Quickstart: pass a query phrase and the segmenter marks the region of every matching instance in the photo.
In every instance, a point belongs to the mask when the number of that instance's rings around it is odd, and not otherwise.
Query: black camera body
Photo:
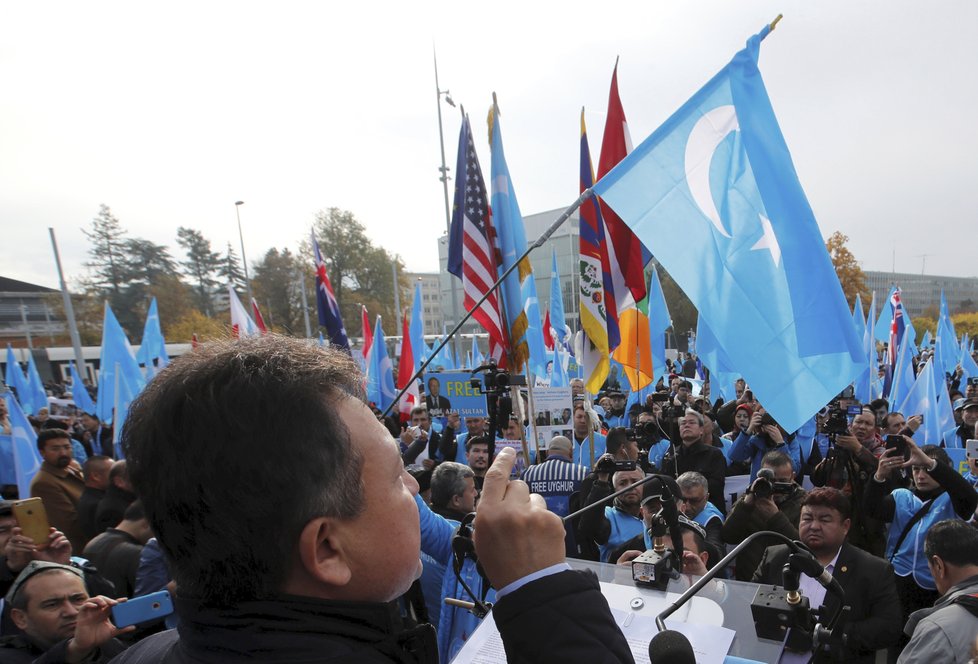
[[[627,439],[636,441],[653,440],[659,429],[658,425],[654,422],[646,422],[642,423],[637,423],[632,427],[626,429]]]
[[[630,471],[635,470],[638,466],[636,461],[628,460],[618,460],[611,458],[604,458],[599,460],[595,466],[594,472],[599,473],[605,473],[612,474],[621,471]]]
[[[769,468],[763,468],[758,471],[758,476],[750,488],[750,492],[757,497],[762,499],[769,498],[775,495],[790,495],[794,489],[793,483],[779,482],[775,481],[773,470]]]

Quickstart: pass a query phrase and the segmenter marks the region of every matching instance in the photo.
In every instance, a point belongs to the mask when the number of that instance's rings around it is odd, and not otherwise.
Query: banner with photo
[[[536,387],[533,391],[533,411],[531,415],[531,429],[541,451],[548,448],[549,442],[554,436],[561,435],[573,440],[573,410],[572,393],[570,387]]]
[[[440,418],[449,413],[458,413],[461,418],[472,417],[484,417],[488,416],[485,396],[477,385],[472,385],[472,376],[467,372],[430,372],[425,374],[424,382],[425,394],[424,401],[432,418]]]

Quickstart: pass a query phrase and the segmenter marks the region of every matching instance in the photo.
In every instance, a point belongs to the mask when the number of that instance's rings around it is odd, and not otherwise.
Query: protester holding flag
[[[957,518],[970,520],[978,507],[978,494],[968,481],[952,468],[951,460],[943,449],[937,445],[917,446],[909,437],[902,437],[909,453],[906,458],[896,449],[888,449],[880,459],[872,481],[868,483],[863,502],[863,506],[867,513],[878,519],[889,523],[885,556],[893,565],[905,620],[913,611],[930,606],[939,596],[924,550],[924,536],[931,526],[940,521]],[[900,488],[892,479],[894,471],[899,468],[912,469],[913,489]]]

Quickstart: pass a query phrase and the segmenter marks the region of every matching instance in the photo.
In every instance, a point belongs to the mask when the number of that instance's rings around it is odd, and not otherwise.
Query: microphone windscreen
[[[673,630],[664,630],[656,634],[651,640],[649,646],[649,656],[651,664],[695,664],[696,660],[692,645],[686,636],[680,632]]]

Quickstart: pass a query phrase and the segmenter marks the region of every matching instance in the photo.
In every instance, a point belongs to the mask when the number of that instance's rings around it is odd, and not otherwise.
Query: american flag
[[[466,311],[472,311],[476,303],[489,289],[495,280],[497,265],[501,262],[486,191],[467,114],[463,119],[459,142],[456,176],[454,207],[449,239],[448,270],[462,281],[464,294],[463,301]],[[505,364],[506,339],[497,294],[494,290],[472,315],[489,334],[489,354],[502,368]]]
[[[316,286],[318,317],[320,325],[326,328],[331,343],[336,346],[342,347],[349,351],[349,343],[346,331],[341,318],[339,307],[334,294],[319,247],[314,234],[312,234],[312,242],[316,267]]]

